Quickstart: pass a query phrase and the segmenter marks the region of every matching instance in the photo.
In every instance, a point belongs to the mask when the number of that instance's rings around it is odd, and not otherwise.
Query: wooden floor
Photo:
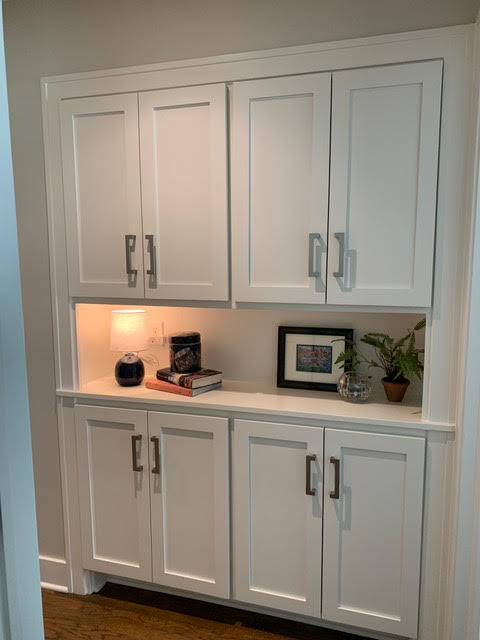
[[[251,640],[362,640],[358,637],[320,629],[314,626],[290,622],[273,617],[245,612],[225,606],[214,605],[193,600],[115,585],[108,583],[99,593],[89,596],[79,596],[43,590],[43,602],[46,640]]]

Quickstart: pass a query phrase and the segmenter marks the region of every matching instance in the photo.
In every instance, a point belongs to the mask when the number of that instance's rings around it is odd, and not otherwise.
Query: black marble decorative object
[[[117,383],[121,386],[135,386],[140,384],[143,380],[145,372],[143,361],[136,355],[132,353],[127,353],[117,361],[115,368],[115,376]]]
[[[199,332],[185,332],[172,335],[169,340],[170,346],[170,366],[172,371],[176,373],[185,373],[183,374],[194,373],[201,369],[201,337]]]

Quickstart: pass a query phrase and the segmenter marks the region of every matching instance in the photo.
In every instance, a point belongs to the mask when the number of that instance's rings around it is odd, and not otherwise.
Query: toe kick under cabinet
[[[412,638],[417,636],[419,598],[425,443],[424,437],[387,434],[218,417],[77,405],[75,415],[83,564],[85,569],[213,596],[374,631]]]

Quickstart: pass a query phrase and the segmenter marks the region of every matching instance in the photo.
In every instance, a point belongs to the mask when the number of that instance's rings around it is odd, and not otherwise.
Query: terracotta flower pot
[[[410,383],[409,379],[404,379],[400,382],[391,382],[386,379],[388,378],[382,378],[382,383],[384,387],[385,391],[387,397],[390,402],[401,402],[405,395],[407,389]]]

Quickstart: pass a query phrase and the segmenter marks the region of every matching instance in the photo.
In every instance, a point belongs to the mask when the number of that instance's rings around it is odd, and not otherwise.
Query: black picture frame
[[[277,387],[284,388],[302,389],[323,391],[336,392],[338,375],[335,378],[331,383],[314,381],[298,380],[286,378],[285,373],[286,339],[288,334],[299,334],[307,336],[316,336],[320,335],[331,336],[335,336],[335,338],[345,338],[345,344],[353,343],[353,329],[339,328],[297,327],[285,326],[278,326],[277,374]],[[297,364],[298,362],[298,348],[297,350]],[[341,351],[345,350],[342,346]],[[332,377],[334,376],[332,371]]]

